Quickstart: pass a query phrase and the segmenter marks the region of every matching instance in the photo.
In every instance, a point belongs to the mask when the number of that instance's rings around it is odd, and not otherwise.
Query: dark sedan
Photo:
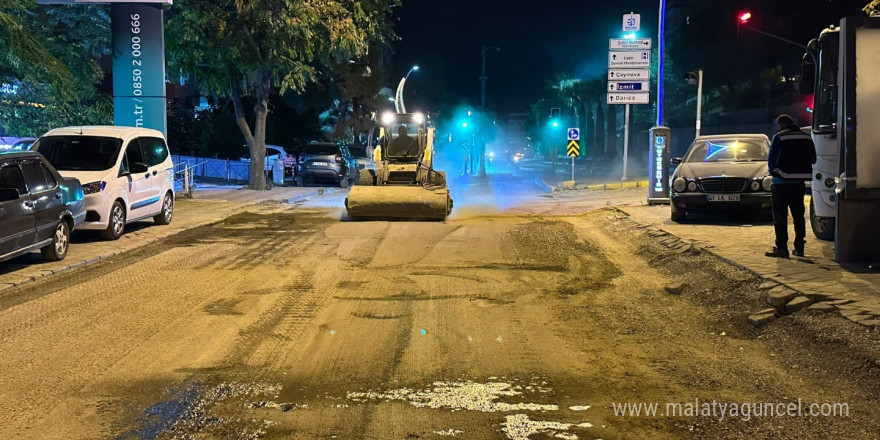
[[[85,219],[82,187],[77,179],[63,178],[38,152],[22,151],[5,151],[0,154],[0,262],[40,248],[44,258],[51,261],[61,260],[67,255],[71,231]]]
[[[761,211],[765,216],[770,216],[771,202],[771,180],[767,165],[770,143],[766,135],[759,134],[732,134],[698,137],[691,145],[684,158],[674,158],[671,163],[678,165],[671,178],[671,220],[676,221],[686,220],[688,212],[697,211],[711,212],[737,210]]]

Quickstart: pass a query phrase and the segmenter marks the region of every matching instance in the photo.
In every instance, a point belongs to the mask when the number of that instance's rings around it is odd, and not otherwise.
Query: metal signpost
[[[569,142],[567,148],[567,155],[571,157],[571,162],[572,177],[571,179],[573,185],[575,181],[575,158],[580,156],[580,150],[578,142],[580,138],[579,133],[579,128],[569,128],[567,131],[567,137]]]
[[[650,104],[650,67],[652,63],[652,40],[648,38],[641,39],[633,38],[613,38],[609,40],[607,104],[611,105],[620,104],[625,104],[625,120],[622,180],[627,180],[628,151],[630,123],[630,104]],[[623,16],[623,32],[637,32],[640,28],[640,15],[632,13]]]

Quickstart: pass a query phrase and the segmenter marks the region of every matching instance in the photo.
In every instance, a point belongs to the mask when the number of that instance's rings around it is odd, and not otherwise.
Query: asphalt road
[[[880,428],[878,338],[852,331],[842,319],[804,314],[759,331],[745,323],[745,314],[762,302],[757,279],[705,254],[680,254],[664,248],[616,210],[598,208],[621,203],[641,203],[641,192],[608,192],[585,198],[547,197],[527,185],[500,177],[491,184],[460,184],[456,190],[457,213],[447,222],[351,222],[342,215],[340,193],[292,206],[265,204],[212,225],[193,229],[89,267],[12,289],[0,299],[0,438],[33,439],[101,438],[270,439],[487,439],[876,438]],[[698,402],[845,402],[851,410],[847,417],[677,417],[615,415],[614,403],[687,403]],[[663,288],[684,279],[689,287],[682,295],[669,295]]]

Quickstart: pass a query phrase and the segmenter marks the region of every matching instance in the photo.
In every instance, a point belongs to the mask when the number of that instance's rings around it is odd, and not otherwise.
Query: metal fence
[[[230,183],[234,181],[243,182],[249,181],[249,162],[195,157],[191,156],[171,155],[176,168],[182,172],[183,169],[188,169],[190,175],[194,178],[203,178],[218,179]]]

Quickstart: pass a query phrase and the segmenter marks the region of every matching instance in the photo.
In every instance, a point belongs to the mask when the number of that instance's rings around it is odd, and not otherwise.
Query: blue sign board
[[[575,140],[579,140],[580,138],[579,133],[579,129],[577,128],[569,128],[567,132],[567,136],[569,141]]]
[[[161,4],[125,3],[111,4],[111,22],[113,57],[113,81],[114,125],[150,128],[166,133],[165,58],[163,12]]]

